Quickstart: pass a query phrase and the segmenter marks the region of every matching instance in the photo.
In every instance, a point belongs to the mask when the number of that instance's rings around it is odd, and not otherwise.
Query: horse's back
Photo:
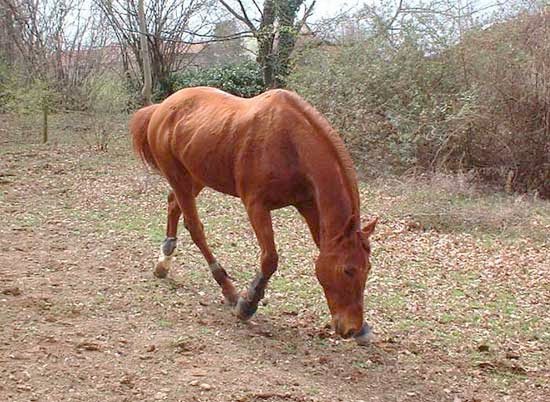
[[[274,90],[250,99],[243,99],[212,88],[198,87],[185,89],[177,92],[165,100],[154,113],[149,129],[149,139],[154,153],[177,160],[195,180],[218,191],[243,198],[264,195],[268,202],[276,206],[293,203],[292,194],[304,186],[300,172],[300,159],[291,134],[307,123],[289,100],[290,93],[283,90]]]

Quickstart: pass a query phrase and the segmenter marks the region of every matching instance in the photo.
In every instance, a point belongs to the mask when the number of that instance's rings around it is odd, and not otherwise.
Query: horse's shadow
[[[162,280],[171,290],[187,292],[194,301],[183,308],[198,309],[199,304],[201,312],[198,316],[189,311],[199,324],[207,327],[211,333],[223,334],[220,342],[230,344],[236,351],[248,355],[252,361],[258,357],[258,353],[271,356],[273,360],[291,356],[304,366],[326,365],[326,356],[330,356],[331,365],[342,368],[341,372],[343,376],[350,371],[362,366],[362,361],[373,361],[380,365],[394,365],[396,358],[398,346],[378,339],[366,346],[358,346],[353,339],[345,340],[336,335],[316,318],[301,314],[289,315],[275,311],[267,312],[260,307],[252,319],[245,321],[240,320],[232,311],[233,307],[226,304],[221,296],[216,296],[216,288],[200,289],[206,293],[199,294],[198,288],[187,285],[183,279],[170,276]]]

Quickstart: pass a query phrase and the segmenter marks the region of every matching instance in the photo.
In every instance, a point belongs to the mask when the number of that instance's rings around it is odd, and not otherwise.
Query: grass
[[[433,367],[459,371],[461,378],[475,378],[480,387],[489,387],[493,392],[519,386],[526,376],[509,368],[512,363],[529,368],[527,379],[536,382],[548,365],[548,353],[542,346],[550,342],[548,314],[548,229],[550,225],[549,203],[527,196],[488,193],[463,176],[436,176],[431,177],[393,178],[360,184],[364,217],[377,215],[382,218],[373,239],[373,267],[366,290],[366,317],[380,337],[382,346],[398,352],[398,371],[419,368],[428,372]],[[20,220],[8,215],[13,225],[37,228],[56,220],[62,224],[46,229],[55,235],[67,233],[89,245],[86,252],[91,260],[100,256],[94,249],[130,253],[123,261],[132,261],[124,272],[140,279],[120,290],[121,295],[132,294],[132,308],[149,316],[154,329],[182,331],[180,319],[192,314],[199,299],[215,312],[220,293],[202,257],[181,225],[174,268],[168,280],[158,281],[151,274],[159,244],[164,239],[166,186],[155,177],[143,185],[143,171],[132,158],[126,137],[115,138],[108,152],[95,152],[82,143],[59,149],[30,145],[25,152],[36,153],[37,166],[29,167],[30,160],[16,157],[23,150],[11,145],[11,161],[28,170],[0,193],[1,207],[19,208]],[[328,308],[314,274],[313,262],[317,253],[304,223],[292,208],[273,212],[277,246],[280,253],[280,268],[271,281],[267,293],[267,304],[260,307],[258,325],[268,323],[290,333],[290,328],[299,328],[312,335],[303,343],[291,336],[270,339],[271,345],[286,355],[300,355],[304,343],[316,353],[348,346],[345,342],[336,347],[334,339],[316,332],[329,321]],[[238,283],[239,290],[246,288],[258,267],[259,249],[243,208],[238,200],[206,190],[199,198],[198,204],[209,242],[217,258]],[[94,292],[82,315],[96,313],[118,315],[121,308],[109,294]],[[367,358],[380,350],[370,349],[366,352],[354,350],[349,365],[360,370],[387,369],[386,364],[371,363]],[[213,330],[202,325],[173,345],[183,350],[203,343]],[[31,182],[36,190],[34,201],[23,208],[9,204],[15,199],[11,187],[27,188]],[[499,366],[509,348],[521,351],[520,361]],[[496,369],[479,374],[479,363],[490,361]],[[75,305],[52,306],[56,313],[67,314]],[[221,315],[219,328],[231,328],[233,320]],[[47,262],[40,265],[42,274],[54,273],[59,267],[46,270]],[[489,353],[480,353],[477,347],[482,344],[490,345]],[[175,304],[192,299],[194,304],[182,306]],[[49,174],[61,168],[66,172],[62,175]],[[109,280],[109,289],[118,282]],[[155,307],[160,313],[148,314]]]
[[[550,228],[550,210],[548,202],[529,195],[510,194],[484,189],[473,180],[464,175],[451,175],[438,174],[429,176],[383,179],[368,184],[363,192],[368,210],[380,211],[387,219],[403,219],[411,229],[430,230],[452,233],[469,233],[490,242],[496,239],[511,240],[526,237],[543,242],[548,240],[547,232]]]
[[[157,322],[158,326],[163,329],[172,328],[174,325],[175,324],[171,321],[166,319],[159,319]]]

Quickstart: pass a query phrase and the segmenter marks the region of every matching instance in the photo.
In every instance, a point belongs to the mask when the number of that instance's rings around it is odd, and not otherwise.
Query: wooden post
[[[43,134],[43,142],[45,145],[48,141],[48,103],[45,96],[42,99],[43,120],[42,134]]]

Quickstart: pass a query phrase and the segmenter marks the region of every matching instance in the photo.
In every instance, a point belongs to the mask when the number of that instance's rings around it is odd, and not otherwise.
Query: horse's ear
[[[362,232],[367,238],[371,236],[375,229],[378,219],[378,217],[375,218],[371,220],[363,227]]]

